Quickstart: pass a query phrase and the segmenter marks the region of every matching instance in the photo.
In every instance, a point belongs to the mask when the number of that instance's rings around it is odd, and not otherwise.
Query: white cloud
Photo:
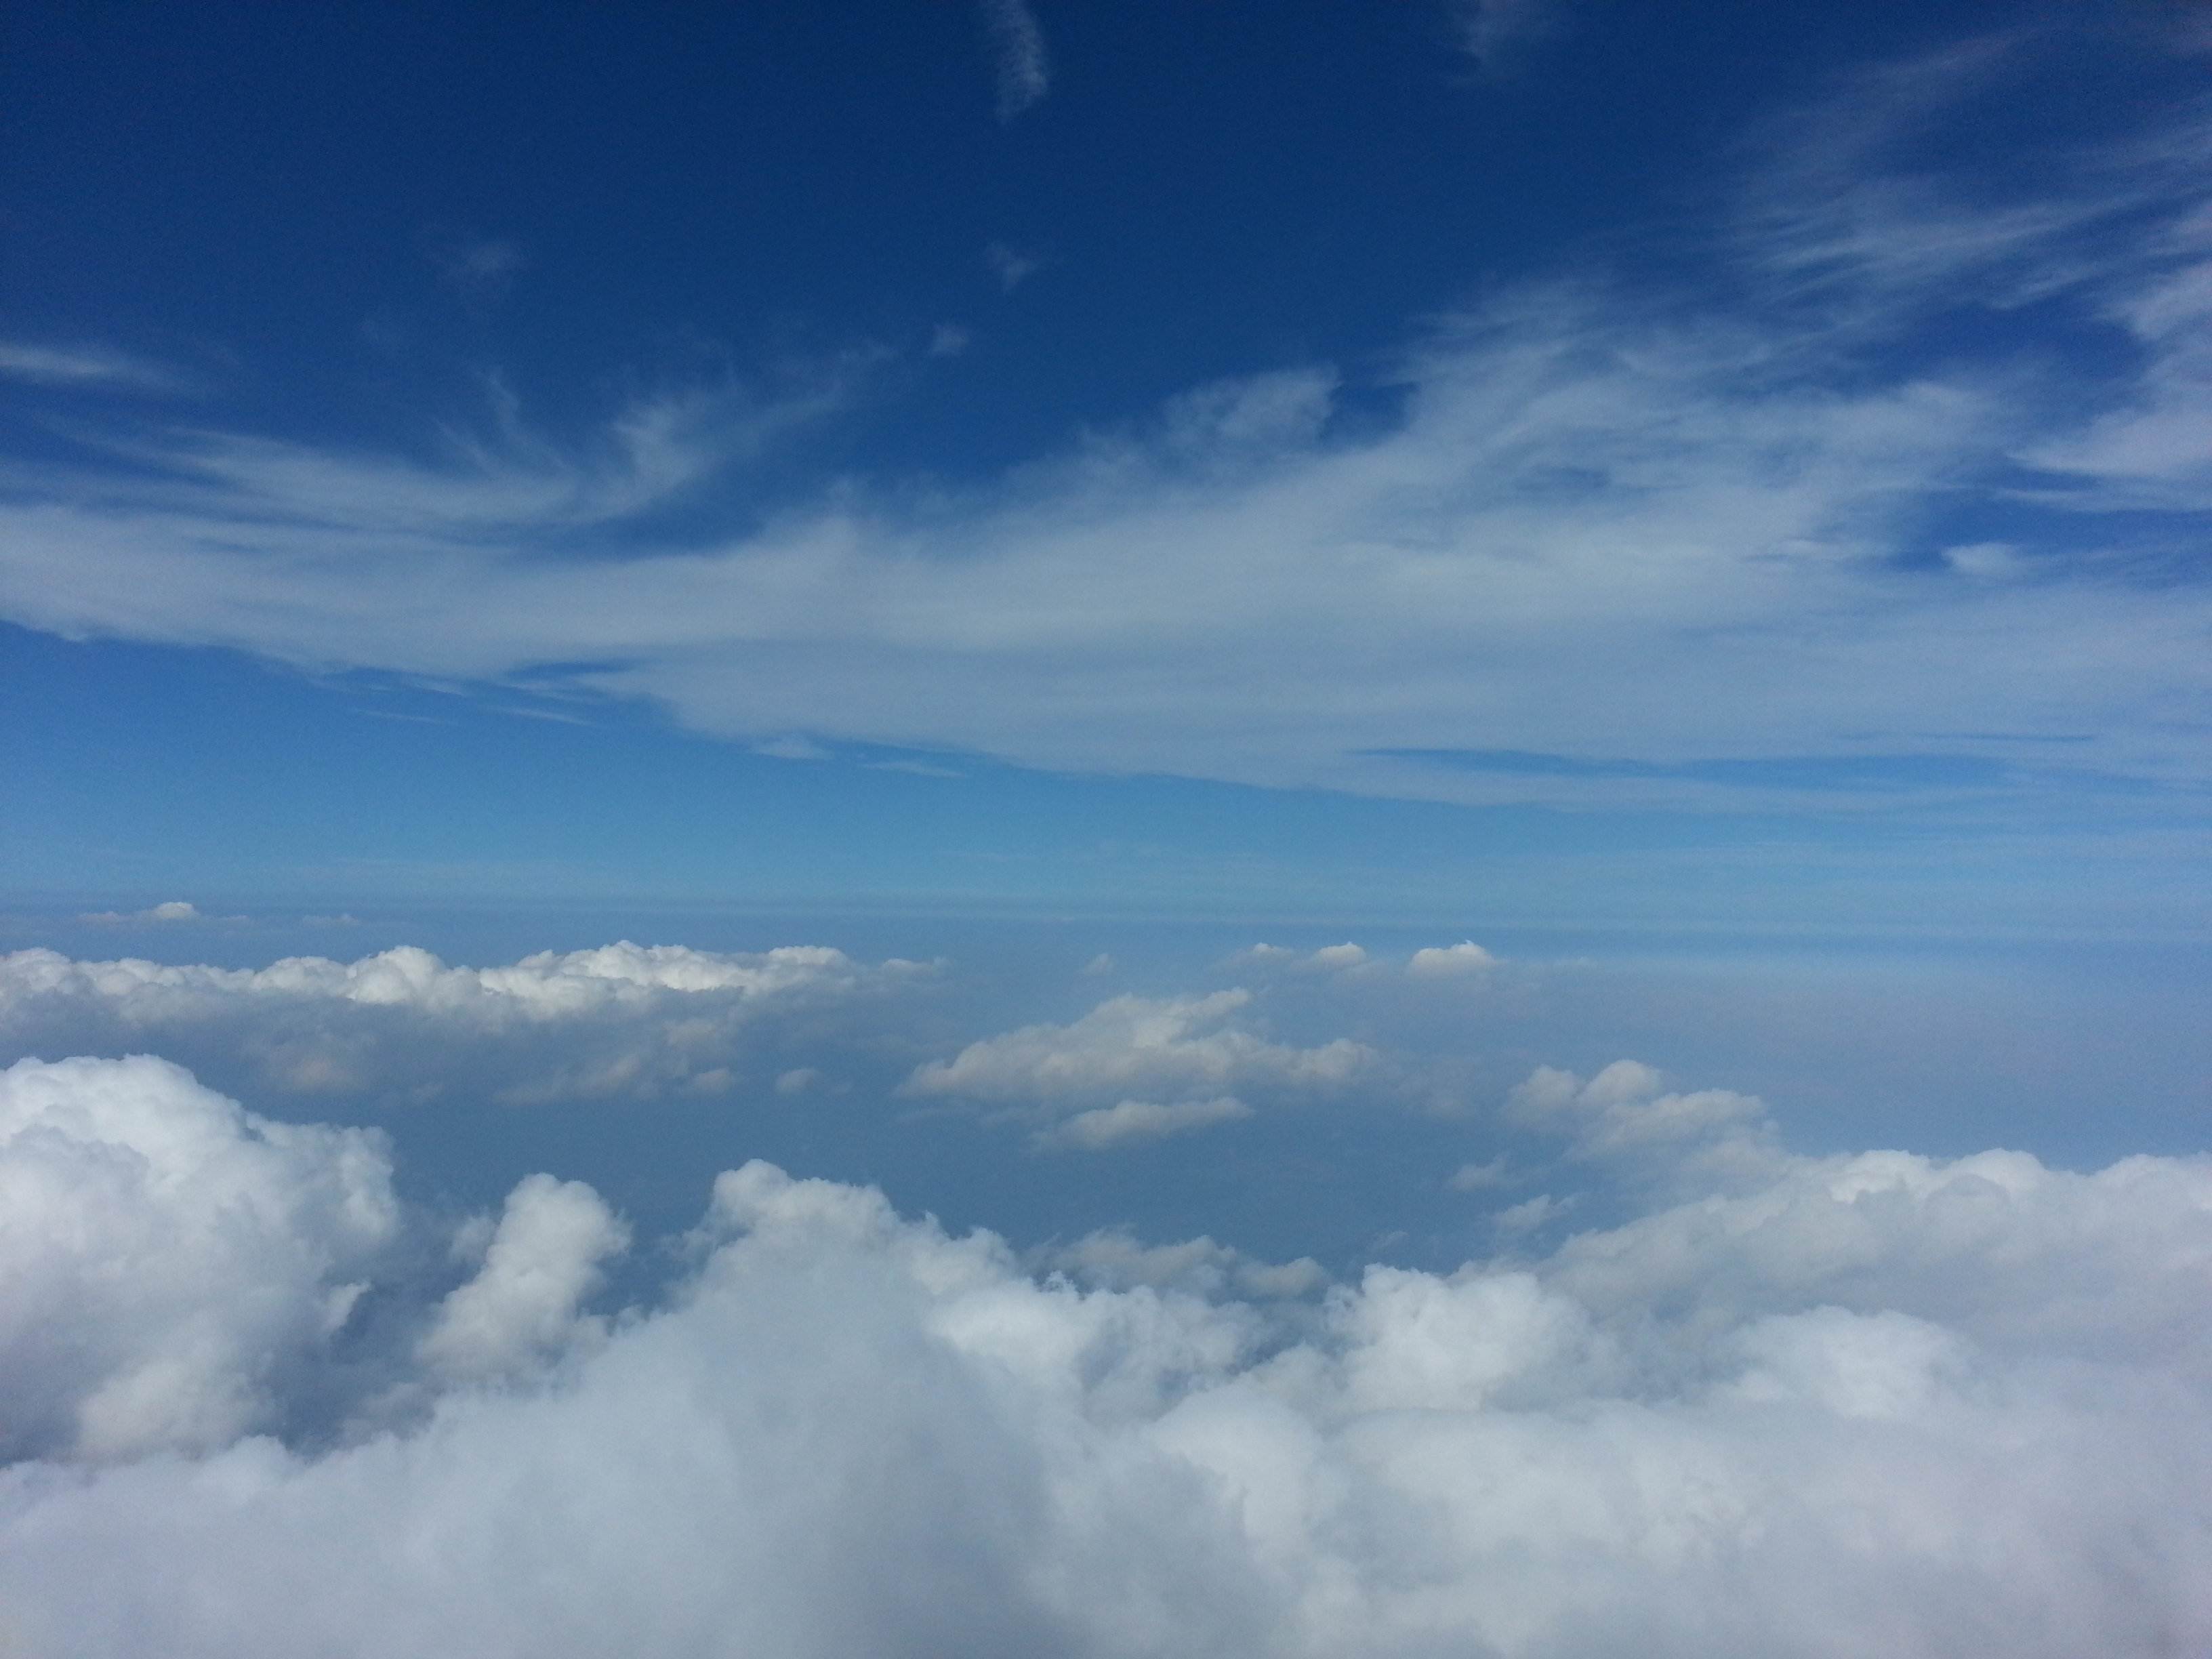
[[[1725,240],[1721,301],[1563,279],[1498,296],[1407,354],[1403,419],[1364,436],[1334,431],[1334,374],[1313,368],[1201,387],[1146,423],[992,483],[948,494],[852,484],[719,540],[654,546],[639,516],[706,489],[767,440],[845,402],[836,385],[769,410],[696,399],[641,403],[580,454],[506,421],[500,436],[434,465],[337,453],[236,433],[130,434],[118,447],[165,470],[23,466],[5,514],[0,609],[28,627],[242,647],[276,658],[492,681],[547,663],[622,663],[578,675],[592,690],[660,699],[695,727],[754,743],[789,736],[974,752],[1050,769],[1152,772],[1455,799],[1847,809],[2063,792],[2115,771],[2160,785],[2206,776],[2212,759],[2171,712],[2203,696],[2212,598],[2194,580],[2131,583],[2127,525],[2094,516],[2148,490],[2175,504],[2197,488],[2187,440],[2202,414],[2190,263],[2172,251],[2204,196],[2202,144],[2187,134],[2042,169],[2044,196],[1986,202],[1912,173],[1905,143],[1928,111],[1968,108],[1993,70],[1942,59],[1782,131]],[[2133,332],[2147,355],[2135,369],[2069,369],[2040,334],[1973,363],[1900,357],[1908,331],[1962,295],[2044,297]],[[1922,544],[1929,508],[1984,501],[2022,457],[2050,468],[2042,526],[2007,532],[2032,580],[1946,567]],[[1921,753],[2002,760],[1978,781],[1875,791],[1684,763]],[[2063,764],[1936,732],[2080,735]],[[578,555],[600,532],[620,541],[619,560]]]
[[[2116,507],[2201,511],[2212,507],[2212,258],[2198,261],[2115,303],[2111,313],[2139,343],[2147,358],[2137,385],[2126,405],[2099,414],[2082,429],[2027,446],[2021,457],[2033,465],[2095,481],[2100,498]],[[2187,228],[2196,248],[2212,252],[2212,210]]]
[[[1462,1165],[1448,1178],[1445,1184],[1449,1190],[1464,1193],[1484,1191],[1506,1186],[1512,1179],[1506,1158],[1501,1154],[1480,1164],[1469,1163]]]
[[[727,1084],[757,1058],[763,1080],[799,1066],[784,1046],[811,1012],[842,1004],[866,1005],[928,975],[930,969],[896,961],[870,967],[826,947],[789,946],[753,955],[623,943],[564,954],[544,952],[500,968],[451,967],[425,951],[404,946],[350,962],[294,957],[254,970],[137,961],[79,962],[42,949],[0,957],[0,1033],[21,1050],[169,1048],[238,1086],[293,1095],[361,1095],[419,1100],[470,1087],[516,1104],[576,1097],[638,1098]]]
[[[1339,970],[1359,967],[1368,962],[1368,953],[1357,944],[1348,942],[1336,945],[1320,947],[1308,956],[1299,965],[1320,970]]]
[[[1423,979],[1457,978],[1481,973],[1498,965],[1499,959],[1488,951],[1469,940],[1448,947],[1425,947],[1416,951],[1408,960],[1404,971],[1408,978]]]
[[[1232,988],[1207,995],[1159,1000],[1127,995],[1110,999],[1069,1025],[1037,1024],[969,1044],[951,1060],[932,1060],[917,1067],[903,1087],[908,1093],[951,1096],[1047,1110],[1103,1095],[1109,1098],[1130,1091],[1183,1097],[1209,1110],[1218,1107],[1217,1097],[1230,1090],[1330,1088],[1345,1085],[1374,1058],[1370,1050],[1344,1038],[1308,1050],[1273,1044],[1225,1021],[1252,1001],[1250,992]],[[1130,1100],[1139,1111],[1125,1121],[1133,1126],[1148,1108]]]
[[[1026,0],[981,0],[984,25],[992,55],[997,92],[997,112],[1001,122],[1009,120],[1044,100],[1049,90],[1051,65],[1041,28]]]
[[[1328,1274],[1309,1257],[1285,1263],[1267,1263],[1206,1237],[1165,1245],[1145,1246],[1126,1228],[1098,1231],[1045,1255],[1044,1265],[1093,1289],[1127,1291],[1144,1285],[1160,1291],[1173,1289],[1211,1298],[1234,1296],[1264,1298],[1301,1296],[1321,1290],[1328,1283]]]
[[[131,922],[182,922],[210,920],[187,901],[165,901],[142,911],[131,913],[106,912],[88,914],[80,916],[80,921],[109,923]]]
[[[1509,752],[1661,763],[1925,748],[1922,732],[2094,732],[2065,762],[1974,787],[2037,790],[2106,769],[2172,781],[2212,765],[2162,711],[2202,695],[2208,599],[2199,586],[2130,587],[2115,548],[2081,562],[2078,528],[2016,541],[2035,580],[1932,568],[1917,548],[1921,508],[2025,456],[2053,471],[2050,511],[2195,497],[2191,434],[2206,415],[2193,339],[2202,271],[2181,255],[2204,184],[2195,128],[2049,168],[2033,201],[1980,201],[1908,169],[1901,143],[2002,82],[2004,53],[1965,54],[1903,70],[1778,132],[1731,234],[1748,302],[1698,312],[1693,295],[1629,295],[1594,281],[1528,287],[1444,329],[1407,362],[1405,421],[1367,439],[1329,436],[1334,376],[1317,368],[1201,389],[1141,428],[911,514],[906,493],[850,489],[727,541],[575,558],[575,540],[697,488],[807,412],[753,415],[664,399],[622,415],[597,457],[575,459],[518,426],[436,468],[218,432],[129,434],[123,447],[168,474],[17,470],[0,605],[26,626],[245,647],[280,659],[490,680],[548,661],[624,661],[583,677],[597,689],[663,699],[696,727],[757,742],[788,734],[981,752],[1043,768],[1128,769],[1474,800],[1851,806],[1852,787],[1803,790],[1656,769],[1459,765],[1406,752]],[[1895,368],[1897,330],[1964,292],[2056,295],[2133,331],[2147,355],[2132,377],[2039,384],[2012,359]]]
[[[604,1321],[578,1317],[578,1304],[600,1284],[599,1261],[628,1247],[628,1232],[589,1186],[538,1174],[526,1178],[509,1195],[478,1274],[447,1295],[416,1350],[418,1361],[443,1379],[477,1380],[512,1372],[605,1336]]]
[[[985,262],[998,282],[1002,291],[1010,292],[1044,267],[1046,262],[1041,256],[1019,250],[1006,243],[995,241],[987,246],[984,253]]]
[[[1155,1139],[1253,1115],[1252,1109],[1231,1096],[1189,1101],[1170,1105],[1133,1100],[1078,1113],[1035,1137],[1041,1146],[1064,1146],[1089,1151]]]
[[[1453,9],[1462,48],[1490,75],[1508,70],[1530,50],[1553,39],[1566,30],[1570,9],[1566,0],[1457,0]]]
[[[219,1447],[281,1419],[286,1372],[317,1353],[346,1322],[356,1296],[400,1229],[386,1152],[374,1132],[276,1123],[246,1112],[165,1060],[143,1056],[120,1060],[21,1061],[0,1074],[0,1455],[97,1459]]]
[[[1665,1091],[1662,1073],[1640,1062],[1625,1059],[1605,1067],[1586,1082],[1565,1070],[1540,1066],[1507,1097],[1507,1117],[1539,1127],[1561,1129],[1571,1136],[1574,1152],[1677,1183],[1756,1180],[1771,1176],[1780,1158],[1774,1125],[1759,1097],[1719,1089],[1680,1092]]]
[[[1380,1267],[1313,1304],[1231,1301],[1244,1261],[1206,1241],[1150,1250],[1109,1234],[1074,1248],[1066,1278],[1030,1278],[996,1240],[901,1220],[878,1194],[750,1165],[719,1181],[697,1273],[665,1309],[634,1315],[547,1378],[453,1394],[408,1428],[311,1454],[260,1440],[66,1477],[33,1464],[0,1474],[0,1581],[15,1640],[56,1659],[527,1651],[553,1659],[620,1650],[876,1659],[929,1652],[1391,1659],[1452,1650],[1540,1659],[1693,1653],[1708,1659],[1842,1655],[2149,1659],[2212,1643],[2212,1395],[2206,1388],[2204,1273],[2212,1263],[2212,1165],[2149,1158],[2075,1176],[2004,1153],[1950,1163],[1867,1154],[1796,1163],[1761,1191],[1665,1210],[1516,1269],[1474,1264],[1448,1276]]]

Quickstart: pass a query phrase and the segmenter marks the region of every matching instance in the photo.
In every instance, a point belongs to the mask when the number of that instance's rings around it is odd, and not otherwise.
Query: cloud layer
[[[752,955],[622,943],[561,955],[547,951],[499,968],[452,967],[420,948],[402,947],[347,963],[320,957],[289,957],[259,970],[143,961],[77,962],[43,949],[0,957],[0,1036],[20,1051],[121,1052],[150,1047],[206,1057],[262,1089],[291,1096],[352,1096],[420,1103],[471,1089],[508,1103],[715,1095],[794,1069],[830,1009],[866,1007],[888,992],[928,979],[929,969],[900,961],[870,967],[828,947],[790,946]]]
[[[81,1464],[20,1462],[0,1475],[0,1581],[14,1646],[34,1656],[492,1654],[1299,1656],[1884,1656],[2173,1654],[2212,1642],[2212,1398],[2204,1340],[2212,1164],[2146,1157],[2076,1176],[2006,1152],[1945,1162],[1887,1152],[1812,1160],[1775,1152],[1761,1173],[1525,1261],[1478,1261],[1449,1275],[1379,1267],[1314,1296],[1311,1265],[1270,1272],[1206,1242],[1153,1252],[1109,1237],[1068,1254],[1070,1278],[1032,1276],[994,1239],[901,1218],[878,1194],[753,1164],[726,1173],[665,1298],[605,1325],[578,1316],[578,1297],[621,1232],[588,1188],[538,1176],[516,1191],[465,1285],[418,1303],[401,1376],[412,1413],[313,1446],[248,1437],[267,1414],[173,1413],[106,1442],[81,1431],[115,1390],[76,1358],[98,1345],[6,1339],[5,1419],[40,1399],[75,1406],[81,1428],[26,1449]],[[70,1061],[8,1074],[0,1179],[33,1172],[57,1200],[5,1261],[10,1306],[28,1283],[125,1285],[130,1304],[49,1293],[40,1328],[111,1336],[106,1375],[198,1376],[176,1398],[222,1401],[276,1387],[266,1352],[326,1344],[358,1316],[329,1293],[398,1229],[374,1150],[348,1133],[262,1124],[160,1061]],[[1555,1109],[1586,1114],[1666,1099],[1643,1068],[1531,1085]],[[263,1218],[214,1244],[194,1218],[212,1211]]]
[[[1759,136],[1760,162],[1704,227],[1700,271],[1663,283],[1593,272],[1523,284],[1436,328],[1399,366],[1403,414],[1382,430],[1346,417],[1337,373],[1310,365],[1194,388],[1153,417],[990,483],[946,491],[852,484],[748,532],[669,538],[655,524],[709,521],[764,430],[786,430],[837,404],[835,374],[783,410],[691,394],[640,401],[597,443],[567,447],[514,426],[432,460],[341,453],[220,429],[111,431],[72,466],[29,465],[4,508],[4,614],[40,629],[237,647],[289,661],[491,682],[554,665],[575,690],[658,699],[699,729],[754,741],[852,741],[979,751],[1037,768],[1152,772],[1449,799],[1832,810],[2090,799],[2144,812],[2212,775],[2198,726],[2212,599],[2177,556],[2207,507],[2205,124],[2189,112],[1973,173],[1952,140],[2068,46],[2029,33],[1858,77],[1826,105]],[[1024,7],[993,6],[1012,108],[1043,84]],[[1488,7],[1474,27],[1516,28],[1531,9]]]

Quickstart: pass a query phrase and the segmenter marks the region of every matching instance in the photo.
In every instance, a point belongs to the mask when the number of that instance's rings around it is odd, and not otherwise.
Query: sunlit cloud
[[[939,1651],[1404,1656],[1449,1645],[1573,1659],[1635,1650],[1767,1659],[1877,1637],[1887,1654],[2147,1655],[2202,1646],[2212,1412],[2205,1398],[2202,1275],[2212,1255],[2212,1172],[2203,1161],[2142,1158],[2080,1176],[2009,1152],[1942,1161],[1893,1152],[1776,1159],[1731,1194],[1694,1197],[1523,1259],[1474,1260],[1449,1275],[1379,1266],[1333,1285],[1312,1262],[1266,1264],[1203,1238],[1151,1246],[1122,1231],[1091,1235],[1028,1272],[999,1239],[901,1218],[879,1194],[751,1164],[724,1174],[666,1297],[605,1320],[579,1303],[624,1232],[590,1188],[540,1175],[453,1237],[449,1273],[411,1291],[391,1271],[404,1236],[434,1243],[439,1225],[395,1204],[380,1149],[361,1132],[265,1124],[158,1060],[21,1065],[0,1080],[0,1182],[77,1218],[64,1233],[11,1201],[0,1225],[40,1244],[0,1256],[9,1307],[31,1296],[40,1318],[0,1329],[13,1466],[0,1473],[0,1573],[15,1623],[114,1659],[331,1649],[374,1656],[518,1644],[551,1656],[634,1646],[859,1656]],[[1552,1092],[1603,1111],[1648,1093],[1648,1076],[1616,1069]],[[209,1230],[191,1206],[216,1204],[252,1223]],[[205,1174],[197,1189],[162,1180],[181,1159]]]
[[[1728,206],[1704,225],[1705,264],[1670,283],[1629,283],[1596,268],[1504,290],[1437,324],[1401,354],[1395,423],[1348,425],[1339,372],[1309,365],[1194,387],[1154,413],[993,480],[927,487],[860,479],[762,511],[748,489],[753,459],[845,409],[882,355],[863,352],[782,392],[643,395],[585,444],[538,432],[495,377],[486,433],[449,435],[437,459],[352,453],[210,428],[91,438],[78,465],[23,465],[4,509],[7,615],[50,631],[232,647],[314,668],[359,665],[489,684],[552,666],[574,691],[657,702],[697,730],[796,753],[846,742],[975,755],[1054,771],[1146,773],[1469,802],[1767,811],[2188,811],[2212,767],[2189,710],[2205,692],[2212,599],[2172,552],[2206,504],[2205,270],[2212,268],[2209,129],[2195,116],[2037,158],[2033,177],[1969,178],[1925,160],[1924,146],[2035,67],[2036,40],[2006,37],[1855,78],[1820,107],[1773,123]],[[996,246],[1002,284],[1028,275],[1035,257]],[[1971,349],[1942,331],[1968,315]]]

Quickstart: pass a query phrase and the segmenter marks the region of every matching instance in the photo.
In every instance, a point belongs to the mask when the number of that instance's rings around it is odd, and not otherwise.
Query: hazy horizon
[[[2204,830],[2212,781],[2212,13],[2189,4],[1640,5],[1612,0],[1101,6],[1040,1],[91,8],[29,0],[3,64],[0,383],[0,1650],[50,1659],[644,1654],[735,1659],[1615,1659],[2212,1654],[2212,901]]]

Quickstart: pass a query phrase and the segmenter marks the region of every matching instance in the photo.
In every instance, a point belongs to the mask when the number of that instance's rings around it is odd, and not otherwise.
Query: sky
[[[0,1648],[36,1655],[1508,1656],[2211,1653],[2211,1020],[2212,11],[2190,0],[1831,6],[1592,0],[359,4],[18,5],[0,77]]]

